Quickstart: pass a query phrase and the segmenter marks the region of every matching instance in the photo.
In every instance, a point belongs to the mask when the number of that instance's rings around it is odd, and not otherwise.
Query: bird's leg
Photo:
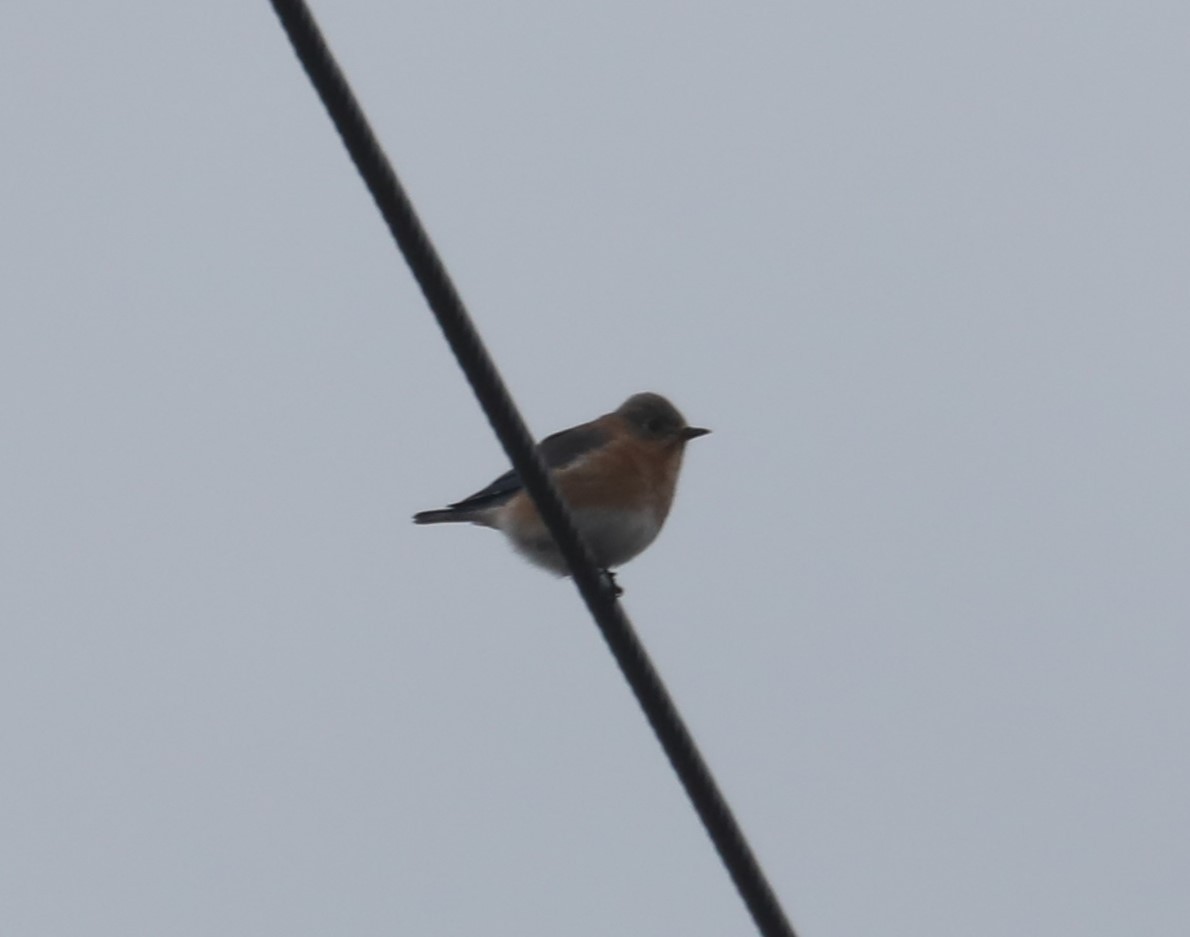
[[[623,595],[624,591],[617,583],[615,575],[609,568],[603,568],[601,572],[613,594],[614,597],[618,598]]]

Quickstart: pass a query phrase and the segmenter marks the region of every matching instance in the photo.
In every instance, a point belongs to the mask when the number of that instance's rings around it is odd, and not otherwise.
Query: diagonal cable
[[[537,454],[534,443],[455,288],[315,22],[304,0],[270,0],[301,62],[425,296],[485,414],[564,557],[578,589],[616,659],[763,937],[796,937],[741,830],[659,676],[605,578],[599,573]]]

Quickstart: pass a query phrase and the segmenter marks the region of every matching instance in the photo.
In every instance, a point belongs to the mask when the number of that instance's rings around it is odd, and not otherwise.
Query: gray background
[[[1190,11],[1175,2],[906,3],[319,3],[322,22],[537,434],[597,416],[636,390],[661,390],[715,434],[692,445],[673,517],[656,546],[621,574],[632,614],[803,935],[1175,934],[1190,917],[1188,346],[1190,342]],[[3,118],[0,316],[0,930],[7,935],[751,934],[751,925],[572,587],[525,566],[490,531],[412,527],[409,514],[467,494],[504,469],[504,460],[266,3],[6,4],[0,13]]]

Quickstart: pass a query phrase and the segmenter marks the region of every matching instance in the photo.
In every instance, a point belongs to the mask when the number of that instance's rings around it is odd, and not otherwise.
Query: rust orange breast
[[[682,446],[652,443],[629,437],[620,437],[595,452],[554,473],[554,479],[571,510],[649,511],[659,526],[665,520],[672,504],[682,457]],[[509,506],[516,524],[541,524],[530,498],[521,493]]]
[[[658,523],[664,520],[671,506],[682,455],[681,446],[666,446],[642,441],[632,437],[621,437],[591,456],[560,472],[557,480],[564,496],[574,509],[597,509],[605,507],[615,510],[639,511],[646,510],[653,513]]]

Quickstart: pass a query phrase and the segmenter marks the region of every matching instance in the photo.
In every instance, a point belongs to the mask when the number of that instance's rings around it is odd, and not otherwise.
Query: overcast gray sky
[[[1190,7],[1176,2],[884,3],[338,3],[315,5],[327,33],[537,434],[595,417],[637,390],[660,390],[713,435],[693,443],[668,529],[621,577],[628,607],[803,937],[1175,934],[1190,920],[1190,430],[1190,55]],[[745,935],[753,928],[572,586],[523,564],[488,530],[413,527],[409,515],[474,491],[506,467],[499,450],[266,3],[6,4],[0,12],[3,143],[0,310],[0,930],[15,937],[245,935]]]

